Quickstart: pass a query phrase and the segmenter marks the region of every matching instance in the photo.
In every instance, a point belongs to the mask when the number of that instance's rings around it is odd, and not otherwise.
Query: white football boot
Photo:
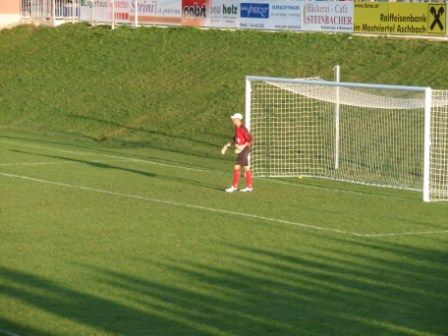
[[[242,192],[252,192],[253,190],[253,188],[251,187],[247,187],[239,191]]]
[[[233,186],[230,187],[224,190],[227,192],[230,193],[237,191],[237,188]]]

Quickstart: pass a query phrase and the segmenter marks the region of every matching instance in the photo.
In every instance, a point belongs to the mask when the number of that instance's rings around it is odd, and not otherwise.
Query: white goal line
[[[132,162],[136,162],[167,167],[176,168],[194,171],[227,175],[225,172],[213,171],[205,169],[178,165],[158,162],[142,159],[133,158],[122,155],[118,155],[98,153],[90,152],[89,151],[71,150],[58,148],[46,146],[30,144],[25,142],[0,140],[0,144],[1,143],[16,145],[20,145],[28,147],[50,150],[63,153],[80,154],[85,155],[106,157],[119,160]]]
[[[47,146],[31,144],[20,141],[10,141],[0,140],[0,143],[16,145],[53,151],[58,152],[82,155],[96,156],[96,157],[100,156],[128,162],[135,162],[172,168],[219,175],[232,175],[225,172],[194,167],[174,164],[168,164],[142,159],[131,158],[126,156],[98,153],[86,151],[64,149]],[[280,184],[296,187],[318,190],[323,190],[337,193],[342,192],[348,194],[352,194],[376,197],[387,198],[393,197],[390,195],[386,195],[372,194],[360,191],[349,190],[302,184],[299,184],[287,181],[269,178],[258,177],[255,179],[265,181],[269,183]],[[374,188],[382,188],[375,185]]]
[[[1,329],[0,330],[0,335],[13,336],[22,336],[22,335],[5,330]]]
[[[4,167],[5,166],[25,166],[44,165],[51,165],[70,164],[75,164],[78,162],[60,162],[52,161],[50,162],[24,162],[18,163],[20,162],[12,163],[4,163],[0,164],[0,166]]]
[[[448,230],[421,231],[388,233],[375,233],[367,234],[342,230],[333,228],[312,225],[281,219],[262,216],[243,212],[239,212],[215,208],[192,204],[147,197],[142,195],[130,194],[78,185],[41,179],[28,176],[5,173],[0,173],[1,176],[57,186],[67,188],[99,193],[118,197],[134,199],[149,202],[199,210],[235,216],[261,220],[263,221],[289,225],[306,229],[310,229],[357,237],[364,237],[368,238],[373,237],[387,237],[411,235],[444,234],[448,233]]]

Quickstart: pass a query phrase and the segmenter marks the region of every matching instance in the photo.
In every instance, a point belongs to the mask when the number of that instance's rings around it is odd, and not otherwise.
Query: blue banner
[[[243,18],[251,18],[268,19],[269,17],[269,4],[267,3],[241,3],[240,6],[240,17]]]

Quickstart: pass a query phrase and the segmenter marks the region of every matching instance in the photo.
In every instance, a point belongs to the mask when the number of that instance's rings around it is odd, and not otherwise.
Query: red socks
[[[233,180],[232,184],[236,189],[238,186],[239,181],[240,177],[240,170],[234,170],[233,176]]]
[[[249,171],[246,171],[246,187],[251,188],[252,188],[252,173],[249,169]]]
[[[236,188],[238,185],[241,173],[240,170],[234,170],[233,177],[232,185]],[[252,173],[250,170],[245,172],[246,182],[246,187],[251,188],[252,188]]]

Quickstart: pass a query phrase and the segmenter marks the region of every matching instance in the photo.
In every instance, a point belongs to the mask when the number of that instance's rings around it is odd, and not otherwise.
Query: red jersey
[[[247,144],[251,147],[252,137],[252,136],[245,126],[241,125],[241,126],[235,128],[235,131],[233,139],[233,143],[237,145],[242,145]]]

